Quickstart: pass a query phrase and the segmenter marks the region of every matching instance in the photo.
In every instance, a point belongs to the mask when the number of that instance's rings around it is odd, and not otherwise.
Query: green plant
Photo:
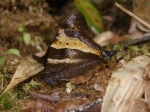
[[[88,23],[91,27],[91,28],[95,33],[99,33],[103,31],[104,29],[104,27],[101,15],[100,14],[96,8],[89,2],[86,0],[74,0],[74,2],[77,8],[85,17]]]
[[[13,105],[13,101],[10,96],[10,94],[11,93],[7,92],[5,94],[0,97],[0,102],[2,109],[7,110],[8,110],[12,109]]]
[[[20,36],[19,41],[24,41],[25,44],[28,45],[30,44],[31,38],[31,34],[25,31],[23,26],[21,26],[18,28],[18,32],[22,33],[21,34],[21,38]]]

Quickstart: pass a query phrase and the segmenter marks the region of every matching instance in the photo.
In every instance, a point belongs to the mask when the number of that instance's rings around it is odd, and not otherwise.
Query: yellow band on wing
[[[59,32],[59,33],[58,37],[55,38],[57,38],[56,42],[55,40],[51,46],[52,47],[56,49],[60,49],[64,48],[75,49],[85,52],[88,52],[94,54],[99,55],[99,51],[95,50],[96,49],[91,48],[85,44],[85,43],[81,41],[77,38],[69,38],[64,32],[62,28]]]
[[[52,59],[48,58],[47,60],[49,64],[59,64],[63,63],[61,64],[66,63],[67,64],[72,63],[76,63],[82,60],[80,59],[68,59],[70,58],[62,59]]]

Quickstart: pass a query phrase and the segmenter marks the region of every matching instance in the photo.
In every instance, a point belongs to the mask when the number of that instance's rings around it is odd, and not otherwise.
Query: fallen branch
[[[150,29],[150,24],[149,24],[134,14],[122,6],[116,2],[115,1],[115,6],[119,8],[126,13],[132,17],[139,22],[145,26]]]

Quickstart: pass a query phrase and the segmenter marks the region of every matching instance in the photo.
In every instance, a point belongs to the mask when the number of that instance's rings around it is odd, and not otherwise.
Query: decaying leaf
[[[102,100],[103,102],[103,100],[99,98],[99,99],[96,100],[87,104],[80,107],[76,109],[70,111],[73,112],[101,112]]]
[[[75,77],[69,80],[73,83],[76,84],[86,83],[85,82],[89,80],[90,80],[93,74],[92,75],[92,70],[90,70],[85,73],[79,76]]]
[[[104,91],[102,87],[100,85],[96,84],[93,85],[93,86],[95,90],[100,91]]]
[[[104,31],[106,32],[103,32],[98,35],[94,38],[94,41],[98,44],[102,46],[105,46],[109,44],[110,39],[111,39],[115,36],[113,32],[109,31]]]
[[[54,104],[53,106],[50,102],[39,100],[34,100],[36,101],[31,100],[27,100],[25,103],[26,105],[25,109],[24,109],[20,112],[55,112],[54,109]]]
[[[55,104],[53,102],[53,104],[48,101],[44,101],[40,99],[32,100],[28,99],[24,102],[25,104],[25,108],[20,112],[100,112],[102,103],[103,100],[100,98],[94,101],[90,102],[85,98],[81,98],[77,97],[79,98],[73,98],[63,101],[59,102]]]
[[[149,77],[147,78],[150,78],[150,63],[148,63],[145,69],[145,75]]]
[[[89,101],[85,98],[71,98],[71,99],[57,103],[55,106],[56,112],[61,112],[73,109],[76,109],[85,104],[89,103]]]
[[[147,90],[146,93],[149,93],[150,93],[148,88],[150,88],[150,81],[148,77],[145,77],[145,71],[146,67],[150,62],[150,58],[147,56],[144,55],[142,56],[137,57],[130,61],[121,68],[117,70],[117,71],[113,73],[107,88],[106,92],[102,106],[102,112],[148,112],[148,107],[149,103],[148,101],[149,97],[148,94],[144,97],[146,97],[146,99],[143,97],[145,92],[145,88]]]
[[[150,81],[148,81],[148,83],[145,89],[145,99],[148,104],[149,110],[150,108]],[[150,63],[148,64],[147,65],[145,71],[145,75],[147,75],[150,80]]]
[[[38,73],[44,69],[44,66],[43,65],[39,63],[30,56],[31,57],[27,57],[21,61],[17,69],[16,70],[15,74],[13,76],[11,81],[7,87],[4,91],[3,94],[7,91],[14,87],[14,86],[27,79],[33,76]],[[43,53],[41,54],[37,54],[39,55],[43,55]]]
[[[31,95],[35,98],[39,99],[50,102],[56,103],[60,101],[64,101],[65,100],[69,98],[61,98],[58,92],[54,93],[50,95],[45,95],[31,91],[29,91]]]

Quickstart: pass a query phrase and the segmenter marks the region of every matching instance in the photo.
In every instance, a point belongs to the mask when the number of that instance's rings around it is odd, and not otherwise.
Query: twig
[[[139,22],[145,26],[150,29],[150,24],[149,24],[134,14],[128,10],[126,9],[122,6],[116,2],[115,1],[115,6],[116,6],[129,15]]]
[[[140,44],[145,43],[150,43],[150,35],[137,39],[130,41],[124,44],[123,48],[127,48],[128,46]]]

